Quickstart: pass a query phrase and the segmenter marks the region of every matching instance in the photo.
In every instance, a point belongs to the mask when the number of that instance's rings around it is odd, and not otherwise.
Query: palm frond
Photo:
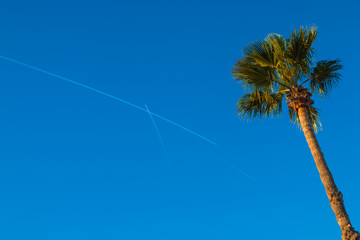
[[[266,37],[265,42],[271,46],[272,50],[273,57],[277,60],[275,62],[278,64],[276,65],[283,63],[284,61],[286,46],[286,41],[283,36],[273,33],[271,34],[270,34]]]
[[[336,59],[337,60],[327,60],[319,61],[316,66],[313,69],[310,76],[310,88],[313,93],[317,93],[322,97],[328,95],[333,87],[337,86],[341,78],[341,74],[338,71],[342,69],[344,67],[340,64],[340,60]]]
[[[262,40],[263,41],[256,41],[245,47],[243,51],[243,55],[247,58],[252,59],[253,63],[261,67],[265,67],[274,68],[276,64],[276,58],[274,58],[273,51],[271,47],[266,41]]]
[[[281,65],[277,67],[277,72],[281,81],[282,82],[287,85],[290,86],[296,85],[296,80],[295,76],[299,75],[298,74],[298,70],[295,66],[287,64],[281,64]]]
[[[288,109],[289,111],[289,117],[292,122],[298,126],[300,126],[300,123],[295,110],[294,109],[289,107]]]
[[[319,116],[319,110],[311,105],[308,109],[309,117],[310,120],[312,124],[314,131],[316,132],[320,131],[322,127],[321,124]]]
[[[311,65],[314,56],[316,52],[312,45],[314,41],[318,34],[317,27],[302,27],[298,30],[294,30],[294,31],[287,40],[286,57],[290,65],[296,65],[300,69],[303,74],[307,74]]]
[[[269,90],[274,83],[273,81],[276,77],[273,70],[267,67],[261,67],[257,65],[249,58],[243,58],[236,63],[233,69],[233,75],[235,80],[239,80],[243,84],[244,88],[253,89]]]
[[[239,115],[243,118],[249,118],[249,119],[258,117],[260,118],[264,116],[276,115],[280,115],[282,110],[282,100],[284,93],[273,93],[256,90],[251,93],[243,95],[239,100],[237,104],[239,106],[238,111]]]

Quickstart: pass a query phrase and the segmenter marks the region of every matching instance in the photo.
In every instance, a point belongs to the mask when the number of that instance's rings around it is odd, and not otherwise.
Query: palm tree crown
[[[249,93],[242,96],[237,103],[239,116],[251,118],[273,115],[279,115],[282,111],[282,105],[284,96],[286,97],[289,110],[289,116],[292,121],[298,123],[297,108],[305,106],[308,108],[309,118],[316,132],[321,126],[319,120],[318,111],[313,105],[314,102],[310,98],[312,94],[317,94],[323,97],[329,94],[332,88],[336,86],[342,76],[338,71],[343,68],[339,60],[321,60],[314,64],[314,57],[316,50],[311,46],[318,34],[317,28],[313,26],[311,27],[302,27],[298,30],[294,30],[288,38],[275,34],[268,35],[265,40],[256,41],[247,46],[243,51],[243,58],[237,61],[233,69],[233,75],[235,79],[240,81],[244,87]]]

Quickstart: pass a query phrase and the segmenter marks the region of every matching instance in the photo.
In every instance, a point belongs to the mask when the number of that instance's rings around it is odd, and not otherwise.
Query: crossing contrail
[[[0,56],[0,58],[13,63],[35,70],[53,77],[60,79],[87,89],[100,94],[111,98],[121,102],[130,106],[149,113],[148,110],[141,107],[137,105],[120,98],[92,87],[86,85],[70,79],[50,72],[33,66],[14,59],[3,56]],[[217,143],[181,125],[175,122],[155,113],[151,112],[150,114],[163,120],[188,132],[216,146],[217,146]]]
[[[151,113],[147,105],[145,103],[145,107],[148,112],[149,116],[154,127],[157,135],[161,144],[163,152],[167,165],[169,171],[171,174],[171,168],[168,156],[164,142],[160,134],[159,130],[155,121],[153,118]]]

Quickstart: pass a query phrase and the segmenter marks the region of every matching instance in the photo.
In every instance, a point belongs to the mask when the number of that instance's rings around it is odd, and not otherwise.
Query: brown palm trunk
[[[342,240],[360,240],[360,235],[352,226],[348,215],[345,209],[342,194],[338,189],[335,183],[332,175],[328,167],[316,137],[313,130],[312,125],[309,119],[307,107],[300,107],[298,110],[298,114],[301,126],[310,149],[316,164],[318,171],[319,171],[321,180],[324,186],[332,208],[336,216],[337,221],[340,226],[342,233]]]

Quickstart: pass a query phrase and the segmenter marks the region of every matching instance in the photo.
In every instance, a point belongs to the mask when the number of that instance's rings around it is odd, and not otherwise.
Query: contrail
[[[224,155],[220,153],[219,148],[215,149],[212,149],[210,150],[218,159],[222,161],[227,165],[237,172],[245,176],[253,181],[256,181],[254,177],[251,176],[241,169],[233,164],[233,163],[227,160],[222,156]]]
[[[149,109],[145,103],[145,107],[148,112],[149,116],[154,127],[157,135],[161,144],[164,156],[166,160],[168,169],[171,174],[171,171],[172,173],[171,168],[168,156],[164,142],[161,136],[158,128],[154,119],[153,118],[151,113]]]
[[[70,79],[53,73],[47,71],[30,65],[14,59],[3,56],[0,56],[0,58],[4,59],[4,60],[18,64],[23,66],[43,73],[48,75],[71,83],[87,89],[100,94],[111,98],[117,100],[130,106],[136,108],[145,112],[149,112],[147,110],[137,105],[110,94],[94,88]],[[155,116],[165,121],[186,131],[212,144],[216,146],[217,146],[217,143],[181,125],[160,115],[151,112],[151,115]]]
[[[247,177],[252,180],[255,181],[255,179],[251,176],[247,174],[247,173],[240,169],[230,162],[221,157],[220,159],[222,159],[225,163],[236,171],[239,172]]]

